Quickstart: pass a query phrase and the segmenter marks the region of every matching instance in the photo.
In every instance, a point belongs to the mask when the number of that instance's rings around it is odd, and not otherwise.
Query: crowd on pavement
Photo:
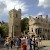
[[[36,38],[34,37],[26,37],[26,38],[18,36],[18,37],[13,38],[9,37],[11,38],[7,37],[5,38],[4,47],[8,49],[6,50],[10,50],[9,49],[10,46],[12,50],[13,47],[16,47],[17,50],[33,50],[34,49],[35,50],[35,47],[38,47],[38,42]]]

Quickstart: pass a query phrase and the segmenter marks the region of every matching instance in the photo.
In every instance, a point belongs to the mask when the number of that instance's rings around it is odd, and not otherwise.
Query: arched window
[[[42,29],[40,28],[36,28],[35,30],[36,34],[40,34],[42,31]]]
[[[33,28],[31,28],[31,29],[33,33]]]

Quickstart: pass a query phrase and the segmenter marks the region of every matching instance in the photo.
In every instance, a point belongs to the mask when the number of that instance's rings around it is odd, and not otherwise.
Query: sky
[[[0,0],[0,21],[2,21],[2,20],[6,22],[10,21],[9,20],[9,14],[8,14],[11,9],[14,9],[14,6],[17,11],[20,7],[22,15],[21,16],[22,18],[31,16],[35,17],[33,16],[41,15],[45,16],[48,15],[50,19],[50,0]]]

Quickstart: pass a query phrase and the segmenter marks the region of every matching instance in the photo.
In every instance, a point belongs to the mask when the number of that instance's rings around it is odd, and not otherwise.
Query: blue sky
[[[43,15],[44,16],[48,15],[50,18],[50,0],[0,0],[0,21],[4,20],[2,21],[8,22],[8,12],[12,9],[13,9],[15,5],[15,9],[18,10],[20,7],[22,11],[22,17],[21,15],[22,18],[30,16],[34,16],[32,17],[39,15]]]

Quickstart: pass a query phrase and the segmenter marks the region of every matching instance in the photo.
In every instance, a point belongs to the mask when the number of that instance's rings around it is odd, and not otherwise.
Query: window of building
[[[37,35],[39,33],[36,31],[38,31],[36,27],[35,31]]]
[[[33,29],[32,27],[32,31],[33,33]]]
[[[44,28],[42,28],[43,33],[44,32]]]
[[[47,29],[45,29],[45,32],[47,32]]]
[[[48,32],[49,34],[49,29]]]
[[[36,34],[40,34],[42,32],[42,28],[36,28],[35,30]]]
[[[15,26],[16,27],[18,28],[18,25],[16,23]]]

